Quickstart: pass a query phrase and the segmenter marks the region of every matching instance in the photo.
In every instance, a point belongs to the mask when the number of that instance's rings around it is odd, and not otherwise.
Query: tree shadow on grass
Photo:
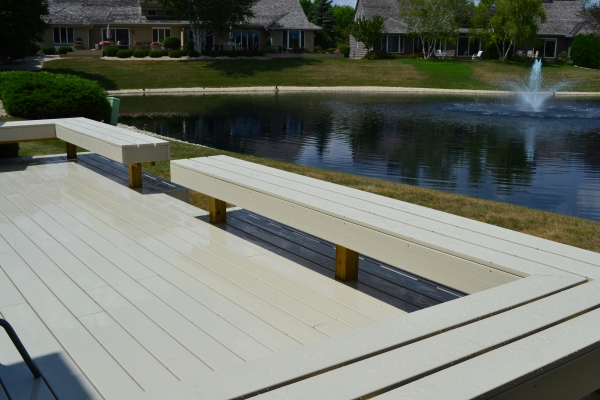
[[[210,61],[202,68],[212,69],[217,71],[223,76],[230,78],[243,78],[252,77],[258,74],[273,72],[277,72],[310,66],[322,65],[324,61],[321,59],[299,58],[290,58],[288,59],[256,60],[218,60]]]
[[[107,77],[102,75],[89,73],[84,72],[75,70],[68,68],[60,68],[56,69],[45,69],[42,71],[54,74],[61,74],[74,75],[83,78],[98,82],[105,90],[118,90],[119,88],[115,82]]]

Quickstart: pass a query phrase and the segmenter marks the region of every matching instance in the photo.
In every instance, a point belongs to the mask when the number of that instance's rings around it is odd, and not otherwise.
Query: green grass
[[[310,167],[279,161],[250,156],[177,142],[171,142],[171,159],[180,159],[218,155],[222,154],[303,175],[416,204],[536,236],[593,251],[600,252],[600,222],[573,217],[497,202],[479,199],[392,182]],[[65,144],[61,141],[41,141],[20,143],[21,155],[26,156],[65,153]],[[145,171],[158,175],[166,179],[170,178],[169,162],[157,162],[153,167],[143,166]],[[208,198],[200,193],[192,192],[191,203],[198,207],[207,209]]]
[[[299,58],[293,59],[257,60],[225,60],[182,62],[164,61],[114,61],[91,59],[62,59],[46,63],[44,71],[72,74],[98,81],[106,90],[156,88],[215,87],[284,86],[377,86],[461,89],[504,89],[506,80],[522,79],[528,75],[530,67],[524,64],[504,63],[489,61],[457,61],[445,60],[431,61],[408,59],[386,60],[316,59]],[[582,91],[600,91],[600,71],[582,69],[569,66],[550,65],[543,68],[545,80],[549,82],[568,80],[572,84],[563,90]]]

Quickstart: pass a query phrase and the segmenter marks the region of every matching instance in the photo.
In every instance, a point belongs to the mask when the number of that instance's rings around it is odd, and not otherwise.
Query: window
[[[153,41],[157,43],[157,41],[162,43],[165,38],[171,36],[171,32],[170,28],[154,28],[152,29],[153,35]]]
[[[544,58],[555,58],[556,56],[556,39],[543,39],[544,43],[543,54]]]
[[[165,16],[174,16],[174,14],[172,10],[166,10],[165,12]]]
[[[64,27],[60,28],[54,28],[54,43],[60,44],[73,43],[74,41],[74,28],[69,28]]]
[[[232,41],[238,46],[245,48],[253,49],[259,47],[259,39],[260,35],[258,30],[236,30],[233,34]]]
[[[456,56],[461,57],[468,57],[476,54],[480,51],[481,41],[478,39],[471,39],[467,37],[459,37],[458,39]]]
[[[385,48],[388,53],[404,53],[404,37],[400,35],[387,35],[382,44],[382,48]]]
[[[157,16],[157,11],[155,10],[147,10],[147,16]]]
[[[293,48],[299,48],[304,47],[304,31],[283,31],[283,47],[292,49]]]
[[[112,40],[118,45],[129,45],[129,29],[110,28],[111,34],[110,40]],[[102,36],[103,40],[108,40],[106,28],[102,28]]]

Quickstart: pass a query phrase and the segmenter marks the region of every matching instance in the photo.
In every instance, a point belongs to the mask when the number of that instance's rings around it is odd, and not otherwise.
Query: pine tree
[[[325,49],[336,46],[336,20],[333,11],[332,0],[315,0],[312,9],[310,20],[313,23],[321,27],[323,29],[317,33],[315,37],[315,45]]]

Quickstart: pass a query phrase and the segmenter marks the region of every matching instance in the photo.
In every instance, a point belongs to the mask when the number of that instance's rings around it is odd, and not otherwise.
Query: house
[[[539,56],[543,58],[556,58],[563,50],[568,52],[576,34],[586,32],[586,24],[580,14],[583,6],[579,0],[544,0],[544,6],[547,16],[546,22],[541,25],[538,34],[541,42],[539,47],[518,46],[514,49],[515,53],[520,50],[526,54],[527,50],[537,51]],[[407,54],[416,53],[422,51],[422,46],[418,39],[408,35],[406,24],[399,17],[398,0],[358,0],[355,9],[355,19],[360,17],[371,18],[376,15],[383,17],[385,22],[384,26],[387,34],[381,43],[377,43],[374,48],[390,53]],[[471,58],[475,54],[484,49],[484,44],[478,39],[469,38],[468,29],[462,28],[457,33],[457,40],[439,44],[438,49],[442,51],[452,50],[457,57]],[[366,53],[366,48],[350,35],[350,58],[362,58]]]
[[[167,9],[159,3],[144,2],[140,0],[89,0],[85,1],[67,0],[49,0],[49,26],[44,36],[43,46],[71,46],[78,42],[83,49],[94,49],[95,45],[108,38],[110,28],[110,37],[115,43],[124,46],[130,46],[137,42],[147,46],[154,41],[162,42],[165,37],[175,36],[181,39],[182,43],[193,37],[189,21],[179,20],[175,17],[173,11]],[[297,0],[262,0],[253,7],[254,15],[241,29],[233,30],[228,37],[214,37],[209,33],[204,44],[206,49],[257,49],[266,47],[268,37],[272,38],[272,45],[290,49],[304,47],[312,50],[314,41],[314,33],[321,28],[309,22]]]

